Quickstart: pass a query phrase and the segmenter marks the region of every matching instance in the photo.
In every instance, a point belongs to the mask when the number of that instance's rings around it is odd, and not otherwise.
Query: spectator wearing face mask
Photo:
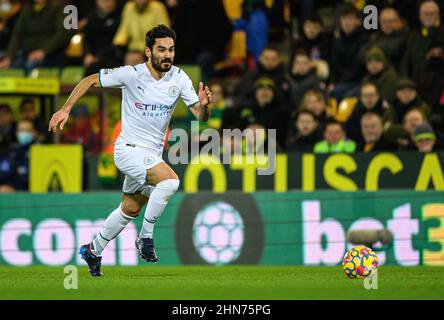
[[[3,168],[7,166],[9,170],[9,173],[4,181],[0,181],[0,192],[10,192],[15,190],[26,191],[28,190],[29,173],[29,155],[31,146],[36,143],[37,134],[32,121],[26,120],[20,120],[17,124],[16,134],[17,142],[10,150],[6,162],[1,163]]]
[[[315,144],[321,140],[322,140],[322,135],[319,129],[319,125],[314,114],[310,111],[306,110],[301,110],[293,117],[291,126],[290,131],[290,135],[287,144],[287,150],[290,151],[308,152],[312,152]]]

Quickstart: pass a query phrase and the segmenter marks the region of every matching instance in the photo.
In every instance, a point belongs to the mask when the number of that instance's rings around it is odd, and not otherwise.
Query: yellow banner
[[[60,83],[58,79],[37,79],[25,78],[5,77],[0,79],[0,93],[6,94],[10,93],[15,94],[17,93],[22,94],[31,94],[54,95],[58,95],[60,91]]]
[[[30,179],[29,184],[31,193],[44,193],[50,191],[59,191],[67,193],[80,193],[82,190],[82,175],[83,171],[82,167],[83,151],[81,145],[32,145],[30,152]]]

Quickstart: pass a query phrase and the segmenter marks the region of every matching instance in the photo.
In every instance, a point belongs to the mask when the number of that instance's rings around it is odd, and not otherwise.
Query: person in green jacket
[[[0,61],[0,68],[23,68],[30,70],[36,67],[51,67],[59,65],[63,56],[63,51],[68,44],[70,39],[71,31],[64,28],[64,16],[62,7],[54,4],[49,0],[34,0],[27,2],[24,6],[16,24],[8,47],[6,56]]]
[[[324,140],[315,144],[314,149],[314,153],[352,153],[356,151],[356,143],[353,141],[346,138],[346,134],[343,125],[339,122],[335,120],[329,120],[326,125],[324,132]]]
[[[372,47],[366,54],[366,63],[367,75],[364,77],[363,82],[371,82],[375,83],[383,99],[384,99],[391,103],[395,100],[396,96],[396,87],[398,79],[398,75],[387,59],[383,51],[378,47]]]

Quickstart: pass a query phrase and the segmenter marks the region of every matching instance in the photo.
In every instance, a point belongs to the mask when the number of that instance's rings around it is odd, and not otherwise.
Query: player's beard
[[[153,67],[156,71],[163,72],[167,72],[171,69],[172,65],[172,59],[165,59],[161,60],[157,58],[156,59],[152,53],[151,58],[151,63]],[[164,63],[168,61],[169,65],[168,67],[162,67],[162,63]]]

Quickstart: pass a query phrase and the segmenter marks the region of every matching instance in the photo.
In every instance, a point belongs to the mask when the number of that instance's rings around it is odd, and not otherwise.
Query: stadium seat
[[[0,77],[24,77],[25,75],[25,73],[23,69],[0,69]]]
[[[358,102],[358,98],[356,97],[347,97],[349,98],[344,98],[339,104],[335,118],[338,121],[345,123],[351,115],[355,107]]]
[[[32,70],[31,70],[28,75],[29,78],[37,79],[42,78],[59,78],[59,69],[57,68],[37,68]]]
[[[81,33],[76,33],[78,34],[73,35],[70,41],[68,46],[65,51],[65,55],[70,58],[78,58],[82,57],[83,53],[84,43],[84,35]]]
[[[74,85],[78,83],[82,80],[85,71],[83,67],[73,66],[68,66],[70,67],[65,67],[61,72],[61,78],[60,76],[61,84],[64,85]]]

